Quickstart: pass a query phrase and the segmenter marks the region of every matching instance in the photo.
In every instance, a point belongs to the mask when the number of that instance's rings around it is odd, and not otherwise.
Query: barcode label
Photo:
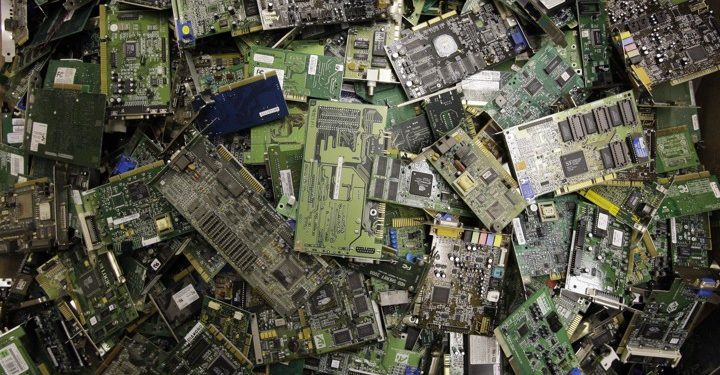
[[[15,343],[11,343],[11,344],[7,346],[0,350],[0,365],[4,371],[6,375],[16,375],[21,374],[27,371],[29,367],[22,356]]]
[[[674,218],[670,218],[670,223],[671,239],[671,243],[676,244],[677,242],[677,238],[676,219]]]
[[[343,164],[344,160],[342,156],[339,156],[337,160],[337,164],[335,174],[334,189],[333,187],[332,199],[337,200],[339,199],[340,187],[341,189],[342,172]]]
[[[253,57],[253,60],[260,63],[271,64],[275,63],[274,62],[274,56],[256,53]]]
[[[275,107],[259,112],[259,116],[262,117],[264,117],[268,115],[280,112],[280,110],[278,106],[275,106]]]
[[[24,159],[21,155],[10,154],[10,174],[14,176],[17,176],[21,174],[24,174]]]
[[[294,192],[294,188],[292,180],[292,173],[289,169],[287,170],[281,170],[280,175],[282,191],[283,195],[288,197],[295,196]]]
[[[720,190],[717,185],[717,182],[713,182],[715,181],[709,183],[715,197],[716,198],[720,198]]]
[[[178,292],[174,294],[172,298],[180,310],[181,310],[188,306],[194,302],[199,299],[199,296],[192,285],[193,284],[189,284]]]
[[[34,122],[32,125],[32,129],[30,145],[30,151],[38,151],[38,145],[46,143],[47,135],[47,129],[48,125],[44,123]]]
[[[63,67],[59,67],[56,72],[54,79],[54,84],[74,84],[74,78],[76,73],[76,69],[74,68]]]
[[[518,244],[520,245],[524,245],[527,243],[526,242],[520,219],[515,217],[512,221],[515,236]]]
[[[317,71],[318,57],[317,55],[310,55],[309,59],[308,68],[308,74],[311,75],[315,75]]]

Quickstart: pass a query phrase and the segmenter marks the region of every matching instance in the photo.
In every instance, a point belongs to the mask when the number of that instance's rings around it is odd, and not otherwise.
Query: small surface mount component
[[[534,204],[525,209],[523,213],[513,220],[513,249],[522,278],[525,283],[529,283],[533,277],[547,275],[554,280],[564,279],[567,268],[568,254],[571,243],[571,237],[578,197],[572,194],[551,199],[540,199]]]
[[[573,373],[572,370],[580,368],[569,340],[567,332],[557,312],[549,289],[543,288],[534,294],[500,324],[495,330],[495,336],[505,355],[509,357],[509,362],[516,374],[560,373],[567,374]]]
[[[218,34],[230,32],[233,37],[262,30],[257,3],[252,0],[172,0],[172,5],[175,23],[176,37],[180,48],[193,47],[197,39]]]
[[[680,350],[696,320],[704,302],[703,298],[695,294],[690,287],[679,280],[675,280],[669,290],[653,290],[647,297],[646,307],[643,312],[634,314],[619,346],[618,354],[623,362],[636,363],[658,363],[668,366],[675,366],[682,359]]]
[[[256,75],[271,71],[275,72],[279,80],[284,93],[287,100],[306,102],[308,98],[327,99],[339,99],[343,78],[344,65],[342,59],[336,57],[324,56],[257,46],[252,46],[248,61],[249,75]]]
[[[606,6],[608,19],[613,39],[619,51],[624,57],[629,72],[638,85],[650,90],[653,86],[666,82],[677,84],[717,71],[720,64],[720,32],[715,14],[704,1],[673,1],[667,2],[644,0],[629,3],[618,0],[607,0]]]
[[[566,279],[566,288],[570,291],[591,297],[595,302],[616,308],[627,302],[628,295],[626,289],[628,284],[630,243],[631,233],[631,227],[622,224],[608,213],[595,205],[579,201],[576,213]]]
[[[559,53],[557,48],[552,45],[546,45],[533,56],[488,103],[483,109],[501,128],[506,129],[551,114],[553,104],[563,97],[584,86],[581,77]]]
[[[479,12],[470,12],[459,15],[452,12],[417,26],[413,28],[413,33],[404,34],[401,39],[386,47],[389,59],[408,98],[415,99],[455,85],[468,76],[507,60],[525,51],[527,47],[525,36],[519,24],[508,28],[493,4],[485,3]]]
[[[441,138],[430,148],[422,154],[440,174],[455,190],[486,227],[499,232],[507,225],[525,208],[526,203],[518,190],[516,181],[512,177],[486,148],[477,140],[473,140],[462,130],[458,128]]]
[[[166,115],[170,111],[171,81],[168,21],[162,12],[150,10],[121,10],[117,4],[100,6],[100,40],[101,92],[107,95],[107,100],[111,118],[126,119],[139,119],[159,115]]]
[[[297,309],[306,301],[310,294],[326,282],[330,268],[322,259],[290,252],[293,242],[291,229],[262,196],[263,190],[259,182],[222,146],[216,147],[203,136],[198,135],[179,153],[175,154],[168,167],[156,176],[152,184],[226,260],[230,266],[242,273],[245,280],[260,292],[273,307],[283,314],[289,314]],[[231,200],[221,197],[232,196]]]
[[[109,183],[80,193],[83,205],[77,210],[87,251],[97,250],[107,246],[118,255],[160,242],[193,231],[192,227],[158,191],[148,185],[151,179],[155,177],[165,165],[159,161],[110,178]]]
[[[311,100],[308,115],[308,129],[304,151],[301,190],[298,203],[297,231],[295,235],[295,250],[307,253],[352,257],[378,259],[382,257],[385,204],[365,200],[369,190],[369,175],[376,156],[381,156],[385,148],[382,134],[387,116],[387,107]]]
[[[552,192],[563,194],[579,190],[614,178],[613,172],[626,169],[649,160],[649,149],[641,127],[633,93],[626,92],[507,129],[503,132],[523,197],[531,202],[537,196]]]
[[[421,159],[407,164],[401,160],[379,155],[375,159],[370,177],[368,198],[382,202],[399,204],[405,206],[428,209],[439,212],[447,212],[455,215],[472,216],[472,212],[458,195],[443,178],[430,165],[426,160]]]
[[[371,0],[333,0],[317,2],[313,1],[295,3],[283,1],[277,2],[273,0],[258,0],[258,5],[260,9],[260,16],[264,30],[268,30],[298,26],[327,25],[370,20],[376,15],[375,2]]]
[[[509,254],[510,237],[506,235],[476,230],[440,226],[436,225],[432,228],[431,262],[427,269],[427,275],[419,286],[413,309],[413,316],[418,319],[418,325],[423,328],[470,334],[490,335],[496,324],[495,319],[498,312],[502,291],[502,283]]]

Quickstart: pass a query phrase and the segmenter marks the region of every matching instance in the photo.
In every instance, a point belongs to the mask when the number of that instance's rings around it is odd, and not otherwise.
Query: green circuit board
[[[105,95],[80,91],[72,89],[61,89],[31,88],[28,97],[27,109],[25,118],[26,122],[23,147],[29,154],[86,167],[99,167],[101,159],[101,150],[105,120]],[[84,103],[78,107],[77,103]]]
[[[354,26],[349,29],[346,45],[345,58],[345,79],[389,83],[398,83],[387,57],[385,50],[385,46],[390,44],[399,38],[400,34],[400,27],[391,23],[380,23],[372,26]]]
[[[164,166],[162,160],[110,178],[109,183],[81,193],[83,208],[82,218],[88,231],[93,231],[86,239],[86,245],[91,244],[95,250],[102,244],[111,248],[118,255],[190,232],[194,229],[158,191],[149,186],[149,181],[157,175]]]
[[[86,63],[79,60],[50,60],[44,82],[43,87],[50,89],[72,89],[88,93],[100,93],[100,65],[93,63]]]
[[[677,127],[658,129],[656,133],[656,156],[655,165],[657,173],[665,173],[698,166],[700,163],[688,126],[683,125]]]
[[[715,210],[720,209],[720,189],[716,176],[711,175],[707,172],[676,176],[673,184],[668,190],[666,198],[663,202],[658,211],[658,218],[665,219],[708,212]]]
[[[578,30],[580,34],[580,49],[582,56],[583,78],[587,87],[606,84],[612,81],[612,73],[610,65],[611,52],[608,47],[609,41],[607,14],[605,11],[605,0],[581,0],[577,2],[578,18]]]
[[[117,4],[100,5],[100,65],[101,92],[107,95],[110,118],[127,119],[140,119],[152,116],[168,114],[170,110],[171,92],[171,81],[168,19],[163,12],[145,9],[121,10]]]
[[[293,101],[306,102],[308,98],[327,99],[339,100],[343,77],[344,67],[342,58],[302,53],[253,45],[248,60],[248,76],[256,75],[271,70],[276,72],[286,99]]]
[[[562,57],[554,45],[549,44],[539,50],[491,100],[484,107],[485,112],[503,129],[534,120],[552,113],[552,105],[564,96],[584,86],[582,77],[576,73],[574,68]]]
[[[218,329],[243,355],[246,359],[249,353],[251,341],[250,327],[251,313],[229,304],[205,295],[203,301],[199,321],[207,326],[212,325]],[[247,363],[251,363],[248,359]]]
[[[384,217],[384,204],[365,200],[368,192],[369,176],[375,156],[381,155],[384,150],[383,132],[387,115],[387,107],[311,100],[309,109],[307,137],[304,150],[301,191],[298,200],[298,217],[295,238],[295,250],[308,253],[349,257],[380,258],[383,245]]]
[[[28,175],[28,161],[21,150],[14,147],[3,144],[0,144],[0,189],[6,191],[17,183],[20,176]]]
[[[499,232],[513,220],[527,205],[520,193],[516,182],[513,178],[477,138],[473,141],[462,129],[457,128],[441,138],[421,155],[428,161],[452,187],[487,228]]]
[[[252,0],[172,0],[172,6],[178,44],[181,48],[194,47],[197,39],[229,32],[233,36],[243,35],[262,30],[257,3]]]
[[[672,257],[672,263],[674,266],[687,267],[707,267],[709,263],[709,254],[712,249],[712,245],[710,223],[710,218],[708,212],[703,214],[691,215],[674,218],[669,219],[670,250]]]
[[[307,123],[306,113],[307,109],[307,105],[302,103],[288,103],[289,115],[283,119],[251,128],[250,131],[250,149],[243,154],[242,161],[246,164],[264,164],[266,161],[268,146],[276,144],[281,145],[287,149],[293,148],[302,150],[305,142]]]
[[[183,248],[182,252],[196,271],[205,282],[210,282],[222,269],[227,263],[223,257],[203,239],[196,236],[193,236],[187,245]]]
[[[32,375],[40,375],[41,373],[29,353],[25,345],[27,334],[22,326],[17,326],[0,335],[0,368],[3,374]]]
[[[547,199],[539,199],[534,206],[526,208],[524,212],[513,220],[513,249],[524,285],[529,284],[533,277],[546,275],[555,280],[563,279],[567,270],[568,252],[570,248],[572,231],[578,197],[573,194]]]
[[[517,374],[569,373],[580,366],[570,343],[568,335],[557,312],[550,290],[545,287],[535,293],[495,329],[495,335],[505,355],[509,357],[510,365]]]
[[[298,196],[301,180],[301,176],[303,160],[303,148],[293,145],[274,144],[267,147],[267,164],[270,175],[274,196],[277,197],[287,196],[289,198]]]
[[[654,182],[644,182],[639,186],[619,186],[597,185],[585,190],[578,192],[591,202],[607,211],[623,224],[630,226],[639,231],[644,231],[654,218],[660,206],[668,193],[669,184],[664,185]]]
[[[369,198],[383,202],[397,204],[417,208],[427,209],[439,212],[446,212],[454,215],[473,216],[472,212],[453,189],[449,185],[430,165],[426,160],[422,159],[408,163],[400,159],[391,158],[386,156],[377,156],[374,161],[369,186]]]
[[[191,57],[189,63],[191,71],[191,76],[194,80],[197,79],[195,83],[199,94],[216,94],[220,91],[220,87],[234,83],[244,78],[244,57],[239,53],[223,53],[221,54],[202,54]],[[196,74],[192,74],[193,69]]]
[[[251,328],[254,362],[259,365],[263,364],[284,363],[297,359],[314,355],[315,351],[310,327],[303,307],[287,317],[281,316],[271,308],[252,309],[255,313],[251,315]]]

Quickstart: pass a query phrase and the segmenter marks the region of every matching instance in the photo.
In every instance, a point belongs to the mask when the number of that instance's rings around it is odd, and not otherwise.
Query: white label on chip
[[[162,264],[156,257],[151,263],[150,265],[153,270],[156,271],[159,269]]]
[[[24,128],[25,124],[25,119],[23,118],[13,118],[11,121],[11,123],[13,127],[13,131],[18,131],[17,128],[21,128],[20,129],[21,132]]]
[[[676,219],[674,218],[670,218],[670,225],[671,239],[671,243],[676,244],[677,242],[677,238]]]
[[[693,114],[691,117],[693,128],[694,131],[698,131],[699,129],[699,123],[698,116],[697,114]]]
[[[256,62],[268,64],[273,64],[274,62],[274,56],[257,53],[255,53],[252,59]]]
[[[195,337],[201,333],[204,327],[204,326],[198,321],[188,333],[184,336],[184,340],[187,342],[192,342],[195,338]]]
[[[24,173],[24,159],[22,156],[14,154],[10,154],[10,174],[13,176],[17,176]]]
[[[76,68],[63,67],[59,67],[56,72],[54,79],[54,84],[73,84],[76,72]]]
[[[342,156],[339,156],[336,168],[335,175],[335,181],[333,190],[332,199],[336,200],[339,199],[339,195],[341,186],[342,172],[343,164],[344,160]]]
[[[284,70],[280,69],[267,68],[263,67],[255,67],[253,73],[253,75],[258,75],[273,71],[274,71],[278,79],[281,89],[283,88],[284,76]]]
[[[512,221],[515,236],[518,244],[521,245],[525,245],[526,243],[520,219],[515,217]]]
[[[344,69],[344,65],[342,64],[336,64],[335,66],[335,70],[339,72],[343,71]]]
[[[340,361],[336,359],[332,359],[331,364],[331,368],[335,369],[339,369],[340,367]]]
[[[6,375],[16,375],[21,374],[29,370],[29,367],[15,343],[11,343],[11,344],[1,349],[0,350],[0,365]]]
[[[141,241],[141,245],[144,246],[142,247],[147,246],[160,242],[160,240],[159,236],[154,236],[154,237],[147,239],[142,238]]]
[[[235,311],[233,315],[233,318],[237,320],[242,320],[244,318],[244,314],[243,314],[239,311]]]
[[[51,206],[49,202],[44,202],[38,205],[38,216],[39,220],[43,221],[52,219],[52,210]]]
[[[97,324],[97,318],[95,316],[91,316],[93,317],[90,317],[89,321],[91,325],[93,325]]]
[[[717,182],[712,181],[711,183],[710,181],[710,186],[712,190],[715,197],[716,198],[720,198],[720,190],[717,185]]]
[[[140,214],[139,213],[135,213],[135,214],[128,215],[124,217],[117,219],[113,219],[112,224],[115,225],[120,225],[136,219],[140,218]]]
[[[307,71],[309,75],[316,75],[318,62],[318,56],[316,55],[310,55],[308,65]]]
[[[565,81],[569,80],[570,76],[567,72],[563,72],[561,75],[562,80]]]
[[[621,230],[613,229],[612,240],[612,245],[618,247],[622,247],[623,245],[623,238],[624,234]]]
[[[284,195],[288,197],[295,196],[293,183],[292,180],[292,174],[291,170],[288,169],[279,171],[280,177],[283,196]]]
[[[176,304],[180,310],[185,308],[194,302],[199,299],[199,296],[192,285],[193,284],[189,284],[172,296],[173,300]]]
[[[484,70],[468,77],[469,80],[492,81],[497,81],[501,80],[501,72],[499,71],[488,70]]]
[[[564,0],[540,0],[541,2],[545,7],[545,8],[549,10],[559,5],[564,3]]]
[[[313,337],[313,340],[317,349],[322,349],[326,347],[326,343],[323,335],[322,334],[318,334]]]
[[[274,107],[260,112],[259,111],[259,116],[262,117],[264,117],[268,115],[280,112],[280,108],[277,106]]]
[[[19,144],[23,142],[23,133],[22,131],[20,132],[16,132],[8,133],[6,138],[8,138],[6,140],[8,144]]]
[[[609,217],[609,215],[604,213],[600,212],[598,216],[597,225],[598,228],[605,231],[608,229]]]
[[[498,364],[500,359],[499,356],[499,346],[495,338],[475,335],[469,335],[469,348],[465,352],[469,352],[469,361],[470,365],[489,364]]]
[[[30,145],[30,151],[38,151],[38,145],[46,143],[47,135],[47,129],[48,125],[44,123],[34,122],[32,125],[32,129]]]
[[[409,355],[406,353],[402,353],[398,352],[396,354],[394,363],[397,364],[403,364],[407,365],[409,361]]]

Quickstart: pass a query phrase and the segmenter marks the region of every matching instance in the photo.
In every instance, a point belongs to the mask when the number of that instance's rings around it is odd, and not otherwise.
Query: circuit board
[[[579,366],[565,329],[556,310],[549,288],[543,288],[534,294],[495,329],[495,335],[505,355],[509,357],[510,364],[516,374],[541,374],[548,373],[563,374],[570,373]]]
[[[427,116],[429,124],[435,140],[439,139],[457,127],[461,127],[466,130],[469,122],[463,104],[463,93],[456,90],[449,90],[432,96],[423,100],[423,107]]]
[[[375,158],[370,176],[369,191],[369,199],[411,207],[427,209],[439,212],[445,212],[455,215],[472,216],[472,212],[458,195],[449,185],[430,165],[426,160],[422,159],[407,163],[402,160],[383,156],[379,156]]]
[[[411,33],[404,34],[400,40],[385,48],[397,77],[409,99],[415,99],[459,83],[463,78],[509,59],[525,51],[527,47],[527,42],[520,26],[507,27],[494,5],[485,3],[479,12],[470,12],[458,16],[453,12],[414,27]],[[428,48],[434,52],[428,54]]]
[[[325,283],[332,268],[322,259],[292,252],[292,230],[281,216],[276,213],[273,206],[262,196],[264,192],[259,182],[222,146],[216,147],[203,136],[196,135],[184,149],[174,155],[168,166],[150,184],[159,190],[168,200],[217,251],[235,269],[242,274],[245,281],[254,288],[281,314],[288,315],[299,308],[315,290]]]
[[[305,310],[308,314],[314,344],[317,354],[322,354],[343,349],[384,337],[385,333],[381,332],[380,313],[377,304],[369,298],[364,276],[360,273],[338,269],[331,281],[318,289],[310,298],[306,304]]]
[[[301,190],[298,200],[297,230],[295,236],[295,250],[308,253],[349,257],[381,259],[384,231],[384,203],[365,201],[369,188],[369,177],[375,157],[381,155],[385,147],[382,135],[387,117],[387,107],[311,100],[308,115],[307,137],[304,150]]]
[[[163,151],[159,144],[151,140],[143,131],[136,131],[126,145],[123,152],[120,156],[112,174],[119,174],[127,172],[138,167],[144,166],[152,163],[158,159]]]
[[[539,196],[552,192],[563,194],[579,190],[614,178],[614,172],[626,169],[647,161],[649,156],[649,148],[644,137],[633,93],[629,91],[504,130],[505,139],[512,161],[512,165],[519,182],[522,195],[529,201]]]
[[[270,123],[254,127],[250,129],[250,149],[243,153],[242,160],[243,164],[262,164],[266,162],[266,157],[269,145],[282,145],[286,149],[296,149],[301,150],[304,146],[306,134],[306,117],[307,105],[302,103],[297,103],[293,102],[288,104],[289,115],[283,119],[274,121]]]
[[[158,10],[162,10],[171,9],[172,5],[170,0],[117,0],[122,3],[139,6],[140,7]]]
[[[285,362],[315,354],[313,341],[309,323],[303,308],[286,317],[282,317],[271,308],[263,308],[251,315],[251,329],[254,360],[257,365]]]
[[[29,154],[82,166],[89,167],[98,167],[100,164],[106,103],[105,95],[78,91],[70,89],[52,89],[39,88],[31,89],[28,95],[24,141],[23,147]],[[78,131],[84,136],[78,137]],[[82,107],[76,104],[83,103]]]
[[[578,20],[578,30],[580,34],[580,49],[582,56],[582,60],[583,78],[587,87],[607,84],[612,82],[612,73],[610,64],[611,52],[608,47],[609,37],[607,17],[607,13],[605,12],[606,0],[581,0],[577,2]]]
[[[219,300],[210,297],[206,295],[203,299],[203,304],[201,309],[199,322],[207,326],[211,325],[218,329],[227,339],[231,343],[242,353],[245,358],[245,363],[252,366],[252,362],[247,359],[250,348],[251,340],[250,327],[251,313]]]
[[[401,151],[408,152],[416,154],[419,153],[426,147],[434,142],[434,138],[426,116],[424,115],[419,115],[403,121],[398,121],[393,124],[389,121],[387,125],[386,132],[389,138],[389,144],[391,148],[395,148]],[[389,108],[388,113],[391,119],[395,108]]]
[[[473,140],[459,127],[443,137],[422,154],[460,196],[485,226],[491,230],[499,232],[506,226],[526,207],[526,203],[518,190],[516,181],[512,177],[478,139]]]
[[[486,113],[503,129],[540,118],[553,113],[551,106],[564,96],[568,96],[573,92],[584,86],[582,77],[576,73],[572,66],[561,56],[557,48],[553,44],[548,44],[535,53],[531,59],[517,72],[483,108]]]
[[[211,374],[233,374],[248,375],[253,373],[250,369],[252,365],[246,357],[220,332],[218,328],[210,324],[206,326],[199,321],[183,338],[180,343],[158,369],[160,373],[180,373],[192,375]]]
[[[523,282],[528,284],[532,277],[547,275],[556,280],[564,278],[568,261],[568,253],[571,243],[571,237],[578,197],[573,194],[549,199],[538,199],[536,203],[525,209],[523,213],[513,220],[513,249]]]
[[[183,248],[182,252],[196,271],[205,282],[210,282],[222,269],[227,263],[224,258],[217,253],[217,251],[205,241],[197,237],[193,237],[188,244],[188,245]]]
[[[668,193],[669,184],[665,185],[654,182],[645,182],[640,186],[616,186],[598,185],[578,192],[591,202],[608,212],[620,222],[639,231],[644,231],[656,215],[657,211]]]
[[[207,1],[197,0],[172,0],[172,6],[175,24],[176,36],[180,48],[194,47],[197,39],[229,32],[233,36],[238,36],[262,30],[257,2],[252,0],[211,0]]]
[[[692,290],[679,279],[675,279],[669,290],[653,290],[649,295],[642,313],[636,313],[633,317],[620,344],[618,352],[622,361],[628,363],[658,363],[674,366],[678,363],[681,357],[680,349],[688,335],[703,306],[703,300],[694,294]]]
[[[69,223],[67,208],[62,208],[67,199],[57,194],[55,186],[46,178],[17,183],[13,189],[6,192],[0,199],[5,208],[0,213],[0,253],[26,252],[52,249],[62,242],[63,237],[67,240],[67,234]]]
[[[228,85],[241,80],[244,78],[244,58],[240,53],[204,54],[190,57],[189,53],[185,51],[185,56],[188,61],[190,70],[196,73],[192,75],[198,94],[217,94],[222,86]]]
[[[85,243],[88,250],[95,250],[106,245],[119,255],[193,231],[193,228],[158,191],[148,185],[149,181],[155,177],[163,168],[164,164],[161,160],[109,178],[109,183],[81,193],[83,209],[80,217]]]
[[[698,166],[700,163],[693,141],[692,136],[687,126],[679,126],[670,128],[658,129],[656,133],[656,153],[655,168],[658,173],[665,173]]]
[[[274,196],[279,197],[285,196],[289,199],[292,197],[297,197],[300,188],[303,157],[303,151],[302,147],[298,147],[275,144],[268,146],[267,159],[267,164],[270,175]]]
[[[113,337],[139,316],[138,315],[115,256],[110,252],[97,257],[94,265],[89,262],[80,247],[76,246],[69,251],[60,254],[52,258],[37,269],[38,275],[36,279],[50,299],[57,299],[60,312],[67,318],[72,315],[83,326],[101,354],[113,346]],[[66,294],[73,300],[69,305],[61,297]]]
[[[704,0],[674,1],[664,1],[644,0],[627,3],[620,0],[607,0],[607,14],[613,38],[625,60],[629,72],[636,82],[649,90],[655,85],[666,82],[677,84],[717,71],[720,66],[720,35],[715,14]]]
[[[0,364],[3,374],[41,375],[41,372],[36,365],[25,346],[24,342],[27,336],[25,331],[22,326],[18,326],[1,334],[0,335]],[[46,367],[44,370],[47,371]]]
[[[717,178],[706,172],[699,173],[677,176],[674,180],[673,184],[668,190],[666,197],[658,211],[658,217],[662,219],[684,216],[708,212],[715,210],[720,209],[720,189]]]
[[[607,212],[592,204],[580,201],[577,205],[566,279],[566,290],[591,297],[595,302],[611,306],[616,308],[627,300],[626,289],[628,282],[631,233],[631,228],[619,222]]]
[[[131,337],[127,336],[122,339],[105,358],[103,365],[104,370],[102,374],[113,375],[144,374],[154,374],[155,369],[165,360],[167,353],[158,347],[143,335],[138,333]]]
[[[385,46],[390,44],[400,37],[400,25],[394,25],[390,23],[382,23],[371,26],[353,26],[348,31],[345,56],[345,73],[344,77],[346,80],[388,83],[398,83],[385,51]]]
[[[4,144],[0,144],[0,188],[6,191],[11,188],[17,183],[20,176],[25,176],[28,172],[28,163],[27,159],[24,155],[22,150]]]
[[[100,36],[101,92],[107,95],[107,99],[110,117],[120,119],[141,119],[149,116],[164,115],[170,113],[171,83],[168,19],[162,12],[150,10],[120,10],[117,4],[100,6]]]
[[[47,89],[66,89],[75,90],[87,93],[100,93],[100,65],[93,63],[87,63],[77,60],[50,60],[44,82],[43,87]]]
[[[430,231],[434,238],[431,246],[430,263],[427,270],[427,275],[418,287],[413,309],[413,316],[418,319],[418,326],[422,328],[469,334],[491,335],[496,324],[495,320],[501,297],[502,282],[509,255],[510,236],[501,234],[469,229],[436,226]]]
[[[375,2],[371,0],[336,0],[322,1],[318,0],[298,3],[286,1],[277,2],[270,0],[258,0],[258,5],[260,9],[260,16],[263,30],[268,30],[301,26],[326,25],[369,20],[376,15]]]
[[[706,213],[702,214],[692,215],[669,219],[670,235],[670,249],[672,256],[673,266],[686,267],[707,267],[709,263],[709,254],[712,249],[710,222],[709,214]]]
[[[344,66],[342,58],[302,53],[253,45],[248,60],[248,76],[260,74],[269,71],[275,71],[278,77],[286,99],[293,101],[306,102],[308,98],[329,99],[339,100],[343,77]]]

